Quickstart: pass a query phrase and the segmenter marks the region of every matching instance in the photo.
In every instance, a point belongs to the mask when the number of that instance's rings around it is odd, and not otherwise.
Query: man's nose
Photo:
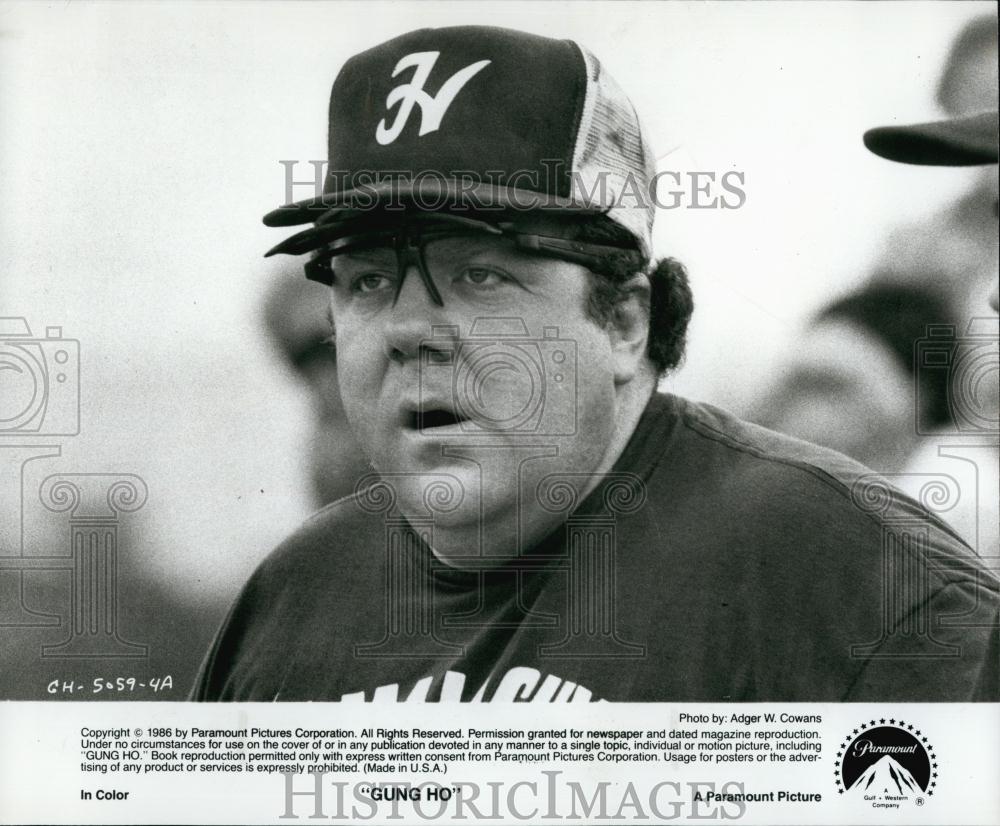
[[[384,343],[387,357],[398,362],[417,358],[421,349],[434,349],[431,339],[433,327],[446,321],[446,309],[433,300],[415,263],[407,268],[394,304],[390,310],[385,328]]]

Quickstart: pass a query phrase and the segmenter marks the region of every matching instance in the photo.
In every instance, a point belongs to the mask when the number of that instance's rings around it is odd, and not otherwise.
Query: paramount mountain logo
[[[879,809],[899,809],[911,805],[923,806],[926,797],[932,797],[937,784],[937,759],[927,737],[918,729],[902,720],[881,719],[863,723],[844,739],[837,754],[835,773],[839,792],[862,800]]]
[[[851,787],[864,791],[881,789],[885,794],[894,790],[897,795],[901,795],[923,791],[908,770],[889,755],[885,755],[863,772]]]

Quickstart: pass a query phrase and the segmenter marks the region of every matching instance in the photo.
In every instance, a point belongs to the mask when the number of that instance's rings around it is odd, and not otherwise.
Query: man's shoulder
[[[259,564],[235,601],[207,657],[193,695],[196,699],[272,699],[280,692],[283,664],[289,652],[316,634],[330,634],[340,628],[356,603],[344,596],[369,593],[385,554],[376,552],[384,548],[385,522],[378,516],[373,503],[365,501],[365,489],[329,504],[306,520]]]
[[[346,571],[354,569],[365,560],[372,558],[371,549],[384,547],[385,522],[378,491],[373,486],[363,486],[354,494],[331,502],[310,516],[266,557],[258,568],[257,576],[268,579],[281,577],[291,572],[310,571],[314,573],[333,567]]]
[[[844,550],[884,535],[885,531],[910,528],[927,532],[934,546],[944,547],[962,557],[976,557],[952,528],[903,491],[891,479],[835,451],[754,425],[714,406],[673,397],[672,404],[679,423],[677,440],[666,465],[676,487],[679,473],[685,473],[698,489],[724,501],[731,518],[743,518],[758,528],[770,526],[791,540],[791,549],[799,551],[834,534]]]
[[[692,591],[716,593],[728,612],[738,605],[758,667],[757,696],[837,696],[848,699],[899,697],[908,700],[951,697],[992,698],[996,696],[996,620],[1000,595],[996,577],[948,525],[884,476],[836,452],[755,426],[710,405],[674,400],[674,438],[657,465],[654,485],[659,506],[655,523],[668,548],[662,556],[675,583],[683,578]],[[779,664],[813,657],[813,666],[786,673]],[[956,657],[945,669],[939,657]],[[685,572],[684,561],[695,563]]]
[[[824,482],[843,496],[850,497],[850,492],[859,481],[875,478],[879,474],[862,464],[833,450],[774,431],[739,418],[733,414],[709,404],[676,398],[676,405],[683,428],[699,450],[726,460],[733,470],[769,478],[774,482],[801,483],[803,474]]]

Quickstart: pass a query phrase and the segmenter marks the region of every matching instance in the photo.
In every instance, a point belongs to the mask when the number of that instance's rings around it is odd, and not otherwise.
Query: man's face
[[[828,319],[813,326],[797,345],[776,382],[760,400],[750,419],[777,431],[836,450],[879,471],[887,472],[901,469],[913,447],[914,391],[912,380],[897,358],[880,339],[864,328],[844,319]]]
[[[597,468],[607,450],[615,425],[615,386],[610,335],[586,315],[589,275],[584,267],[518,250],[509,239],[479,235],[429,240],[424,247],[426,269],[444,302],[440,307],[432,299],[416,267],[410,267],[400,285],[395,252],[388,246],[334,258],[333,316],[336,329],[339,379],[346,413],[365,452],[396,489],[404,512],[411,518],[425,511],[425,495],[431,482],[457,480],[464,500],[455,511],[435,514],[437,523],[467,528],[481,524],[485,532],[510,529],[519,507],[535,508],[532,498],[537,483],[548,473],[590,473]]]

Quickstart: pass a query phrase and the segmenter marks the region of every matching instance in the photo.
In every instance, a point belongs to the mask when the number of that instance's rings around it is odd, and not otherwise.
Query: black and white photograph
[[[691,818],[767,823],[996,823],[1000,812],[1000,345],[998,314],[998,6],[989,2],[135,2],[0,2],[0,731],[0,823],[275,822],[314,815],[335,822],[662,822]],[[29,767],[50,759],[60,780],[42,794]]]

